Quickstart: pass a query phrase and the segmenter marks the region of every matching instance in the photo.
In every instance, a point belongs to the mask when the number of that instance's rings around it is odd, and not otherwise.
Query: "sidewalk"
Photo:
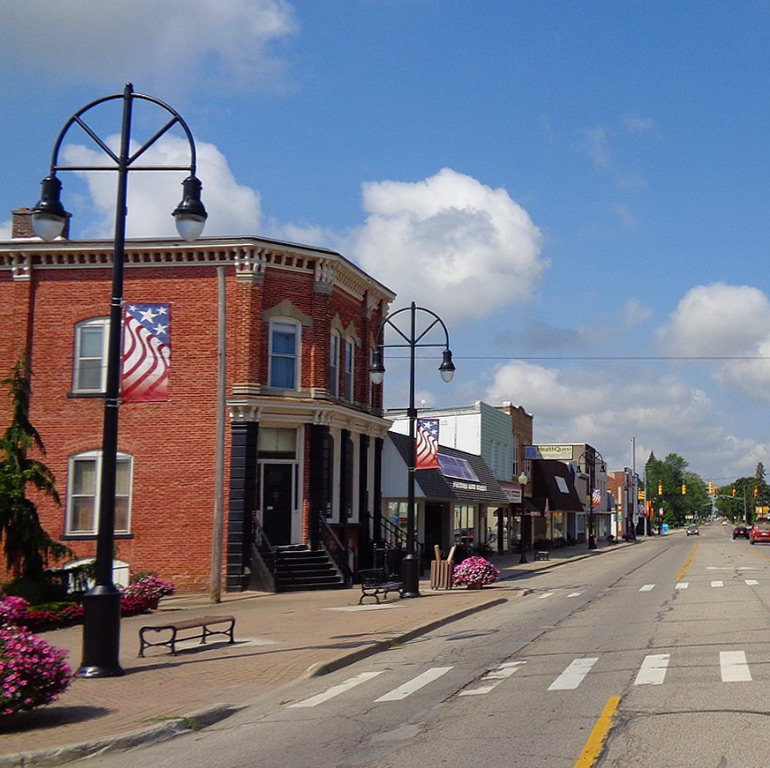
[[[585,545],[553,551],[549,560],[520,564],[518,554],[491,558],[501,570],[501,580],[481,591],[460,589],[431,591],[427,581],[420,581],[421,599],[400,600],[394,596],[380,606],[358,607],[360,589],[277,594],[253,592],[224,595],[221,604],[211,604],[206,596],[166,597],[155,614],[122,619],[120,662],[126,674],[121,677],[74,680],[58,702],[0,724],[0,768],[59,764],[107,749],[124,749],[137,744],[162,740],[189,729],[209,725],[262,696],[300,678],[327,673],[464,616],[496,606],[524,593],[526,576],[567,562],[621,550],[633,543],[622,543],[588,551]],[[193,643],[174,657],[163,648],[150,648],[138,659],[138,631],[141,626],[212,614],[235,615],[235,643],[211,642],[206,647]],[[81,625],[44,634],[49,643],[69,651],[69,661],[74,670],[80,662],[82,643]]]

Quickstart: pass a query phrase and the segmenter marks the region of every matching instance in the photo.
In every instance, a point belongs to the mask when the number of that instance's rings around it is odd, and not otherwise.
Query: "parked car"
[[[739,525],[734,528],[732,534],[732,538],[735,539],[741,537],[749,539],[750,537],[750,533],[749,529],[745,526]]]
[[[694,535],[699,535],[699,530],[697,525],[689,525],[686,530],[686,532],[687,536]]]
[[[757,541],[761,542],[766,541],[770,542],[770,521],[766,520],[762,520],[760,521],[756,521],[750,531],[750,542],[753,546]]]

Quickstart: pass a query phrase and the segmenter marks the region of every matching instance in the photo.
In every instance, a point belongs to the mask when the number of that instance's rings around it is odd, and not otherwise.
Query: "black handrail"
[[[253,531],[253,546],[255,551],[266,567],[273,582],[272,587],[275,591],[276,573],[276,563],[278,556],[278,552],[269,540],[259,522],[257,512],[254,512],[252,517]]]
[[[346,587],[351,587],[353,583],[353,574],[349,564],[349,555],[350,551],[339,539],[335,533],[324,519],[320,517],[320,523],[319,528],[321,544],[340,572]]]
[[[407,536],[404,530],[390,521],[386,517],[381,517],[381,540],[379,543],[389,550],[401,550],[406,551]],[[420,574],[423,570],[423,562],[424,544],[417,539],[415,542],[415,551],[418,559]]]

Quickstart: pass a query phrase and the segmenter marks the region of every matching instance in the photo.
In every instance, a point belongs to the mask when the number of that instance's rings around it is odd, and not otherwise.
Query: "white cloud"
[[[766,295],[757,288],[716,283],[706,286],[697,286],[689,290],[679,303],[669,322],[657,330],[658,339],[665,352],[671,355],[688,356],[733,356],[757,354],[758,345],[767,339],[770,326],[770,304]]]
[[[52,3],[48,0],[26,0],[22,2],[4,3],[0,48],[2,58],[14,57],[15,66],[43,70],[48,78],[60,76],[67,81],[123,83],[128,70],[141,86],[194,89],[204,82],[216,82],[222,87],[239,87],[276,81],[284,67],[283,61],[272,52],[273,45],[298,31],[294,8],[285,0],[226,0],[131,0],[130,4],[112,1],[74,0]]]
[[[655,373],[638,368],[589,370],[559,370],[521,361],[511,361],[496,370],[492,383],[483,394],[483,399],[492,404],[510,400],[521,405],[534,416],[534,442],[553,443],[589,443],[597,448],[612,469],[631,466],[631,437],[636,437],[638,470],[642,471],[651,450],[658,454],[679,453],[696,471],[703,466],[719,467],[722,474],[744,475],[753,473],[758,461],[768,464],[770,448],[767,444],[735,438],[718,425],[714,403],[702,389],[690,386],[674,375]]]
[[[629,113],[623,116],[623,123],[629,133],[636,136],[641,136],[650,134],[657,135],[657,129],[653,120],[649,118],[645,118],[637,113]]]
[[[622,312],[623,326],[628,329],[639,326],[651,318],[653,313],[651,308],[642,304],[638,299],[632,297],[627,300]]]
[[[602,127],[598,127],[591,129],[587,129],[583,131],[583,139],[582,150],[592,161],[596,167],[606,169],[611,165],[612,159],[609,147],[609,135],[607,130]]]
[[[612,205],[612,209],[617,219],[621,225],[627,228],[633,228],[637,225],[637,221],[636,217],[630,208],[626,203],[617,202]]]
[[[211,143],[197,142],[197,175],[203,185],[202,200],[209,214],[204,231],[206,235],[233,235],[254,234],[259,230],[261,214],[259,193],[237,183],[223,154]],[[129,172],[127,233],[128,237],[159,236],[177,236],[172,214],[182,197],[181,181],[187,174],[183,172]],[[73,212],[72,237],[112,237],[114,230],[117,173],[94,172],[82,174],[87,181],[88,199],[67,198],[65,173],[59,173],[64,186],[62,200],[66,208]],[[190,164],[190,154],[187,139],[168,135],[146,152],[137,164],[169,166]],[[74,144],[63,147],[62,157],[66,163],[74,165],[109,165],[109,160],[102,151],[79,145]],[[106,143],[114,148],[118,147],[118,136],[112,136]],[[78,217],[87,221],[86,232],[78,227]]]
[[[530,297],[548,262],[541,257],[542,235],[526,211],[511,199],[505,189],[493,189],[466,175],[445,167],[436,175],[415,183],[393,181],[371,182],[363,185],[364,206],[368,215],[353,244],[353,254],[366,271],[397,292],[402,302],[419,296],[420,303],[441,315],[446,321],[486,316],[502,305],[525,301]]]

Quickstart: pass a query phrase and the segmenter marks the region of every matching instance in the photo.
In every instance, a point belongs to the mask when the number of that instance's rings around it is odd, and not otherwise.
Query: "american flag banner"
[[[417,456],[416,469],[440,469],[438,457],[438,443],[439,423],[439,419],[420,419],[417,423],[416,446]]]
[[[592,507],[597,507],[601,505],[601,499],[602,495],[600,489],[594,489],[592,493]]]
[[[121,400],[125,403],[166,401],[168,397],[170,358],[169,334],[170,330],[170,304],[127,304],[125,314],[122,363]]]

